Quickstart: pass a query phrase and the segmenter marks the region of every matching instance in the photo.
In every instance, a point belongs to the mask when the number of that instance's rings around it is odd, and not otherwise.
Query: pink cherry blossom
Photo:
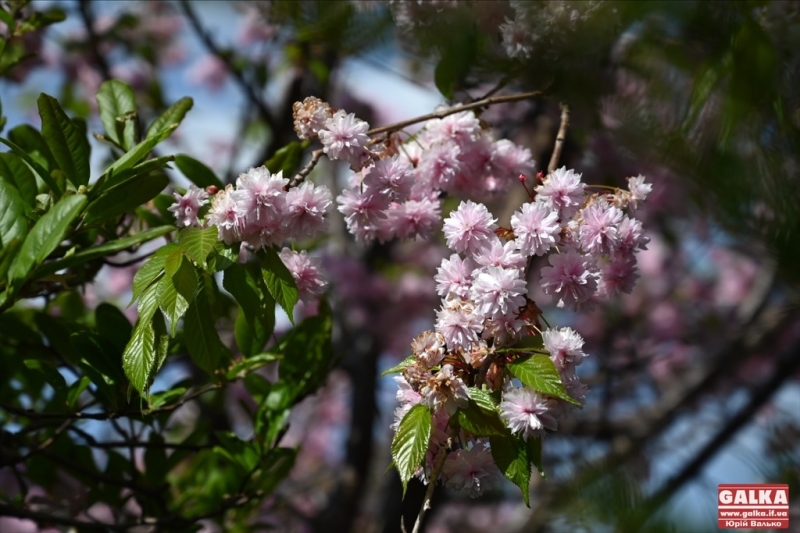
[[[604,202],[596,202],[581,210],[582,222],[579,226],[579,242],[586,253],[594,255],[609,255],[615,252],[619,243],[618,226],[623,219],[623,215],[621,210]]]
[[[464,299],[468,297],[470,288],[472,283],[472,272],[475,266],[470,258],[463,259],[457,254],[452,254],[449,259],[443,259],[441,265],[437,270],[437,274],[434,278],[437,284],[437,293],[443,297],[455,296]]]
[[[475,262],[479,265],[484,267],[491,266],[506,268],[524,269],[526,265],[526,259],[516,250],[515,243],[511,241],[503,243],[497,236],[488,246],[486,246],[474,255]]]
[[[506,392],[499,406],[500,416],[514,433],[520,433],[526,440],[530,437],[544,434],[545,429],[553,431],[557,429],[557,422],[551,411],[550,402],[537,392],[524,387],[512,389]]]
[[[409,196],[414,181],[413,168],[408,162],[399,158],[395,156],[380,159],[373,166],[369,168],[364,179],[364,185],[373,191],[377,191],[385,195],[394,201],[401,201],[405,199]]]
[[[441,221],[440,206],[440,201],[424,198],[420,200],[410,200],[397,204],[393,204],[386,212],[387,217],[385,221],[383,234],[388,235],[394,234],[397,238],[406,239],[417,237],[428,238],[433,236]]]
[[[384,195],[374,192],[346,189],[337,197],[338,209],[344,216],[349,231],[358,239],[366,242],[383,237],[385,230],[384,222],[386,217],[385,211],[389,204],[388,200]]]
[[[595,276],[588,268],[586,258],[573,249],[564,253],[552,255],[548,258],[551,266],[542,268],[541,283],[543,289],[546,294],[554,294],[560,298],[557,306],[561,307],[567,306],[575,307],[586,301],[595,293],[597,286]]]
[[[487,446],[479,444],[469,449],[459,449],[449,454],[445,460],[442,470],[445,486],[457,492],[475,498],[497,486],[502,477]]]
[[[496,226],[495,222],[485,205],[475,203],[471,201],[461,202],[458,208],[445,220],[443,229],[448,247],[458,252],[476,253],[484,246],[490,244],[495,237],[494,230]]]
[[[298,187],[291,189],[286,193],[283,214],[283,225],[293,236],[309,238],[314,237],[326,230],[325,221],[325,215],[332,202],[331,192],[325,186],[315,186],[309,182],[305,182]]]
[[[473,308],[464,302],[456,301],[445,302],[445,303],[437,313],[436,331],[442,334],[449,349],[453,350],[460,347],[467,348],[471,342],[477,341],[482,328],[482,321],[480,317],[476,315]]]
[[[581,175],[562,167],[549,174],[545,179],[542,185],[536,187],[537,200],[542,201],[559,211],[562,221],[570,218],[577,211],[584,201],[584,184],[580,181]]]
[[[192,184],[182,196],[176,192],[172,194],[176,201],[168,210],[174,214],[176,219],[176,225],[179,227],[199,226],[198,215],[200,208],[208,203],[209,195],[205,190],[199,188]]]
[[[645,183],[645,178],[642,174],[635,177],[631,177],[627,178],[628,184],[628,188],[631,194],[631,204],[635,210],[638,206],[638,202],[642,202],[645,201],[648,195],[652,190],[652,184]]]
[[[470,291],[471,298],[477,306],[477,311],[482,315],[489,318],[511,314],[516,314],[525,303],[525,294],[527,290],[526,281],[520,277],[521,271],[517,269],[507,269],[490,266],[481,270],[475,279]]]
[[[583,349],[584,340],[579,334],[569,327],[557,329],[547,329],[542,332],[542,339],[546,350],[550,353],[550,357],[553,361],[560,371],[569,366],[579,366],[582,362],[586,355]]]
[[[561,227],[558,223],[558,213],[545,203],[536,202],[534,203],[527,203],[522,206],[520,211],[514,213],[511,218],[511,226],[514,232],[514,243],[524,256],[543,255],[559,242]]]
[[[598,295],[604,298],[608,298],[621,293],[631,293],[636,282],[639,277],[637,270],[637,264],[636,259],[632,254],[627,256],[620,256],[616,257],[609,262],[601,266],[598,287]]]
[[[449,364],[445,364],[436,374],[429,378],[419,391],[422,397],[422,403],[429,406],[434,411],[444,408],[451,417],[459,407],[466,408],[469,401],[469,397],[468,390],[462,379],[454,374],[453,367]]]
[[[324,292],[327,285],[327,281],[322,275],[320,271],[318,261],[308,255],[306,251],[296,252],[284,247],[279,254],[280,258],[292,275],[297,286],[300,300],[307,303],[318,297]]]
[[[241,241],[244,220],[239,214],[239,210],[235,201],[232,197],[233,185],[229,185],[223,190],[218,192],[215,197],[206,219],[209,224],[218,227],[219,239],[228,244]]]
[[[362,120],[356,118],[354,114],[348,114],[340,110],[325,122],[325,128],[318,132],[319,138],[323,145],[323,150],[332,159],[340,159],[348,162],[354,171],[360,170],[369,160],[370,156],[367,150],[369,139],[366,133],[369,129],[369,124]]]

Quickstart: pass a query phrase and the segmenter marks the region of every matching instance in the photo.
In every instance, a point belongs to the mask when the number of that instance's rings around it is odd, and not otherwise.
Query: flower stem
[[[457,434],[458,428],[454,427],[450,436],[447,441],[445,450],[439,458],[432,472],[421,509],[418,514],[412,533],[420,533],[422,522],[426,513],[431,507],[431,501],[436,484],[446,458],[452,448],[454,435]]]

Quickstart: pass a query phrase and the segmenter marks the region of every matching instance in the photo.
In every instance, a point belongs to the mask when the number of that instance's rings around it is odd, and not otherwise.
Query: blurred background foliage
[[[799,524],[800,344],[800,138],[800,3],[795,1],[681,2],[549,1],[540,2],[418,1],[368,2],[80,2],[4,2],[0,97],[9,127],[26,120],[40,90],[58,95],[66,109],[98,132],[93,96],[103,79],[122,78],[135,89],[142,120],[154,118],[185,92],[196,98],[199,120],[176,131],[175,149],[191,153],[229,181],[249,166],[262,164],[295,140],[290,104],[313,94],[378,126],[438,103],[466,102],[490,95],[541,89],[544,98],[488,108],[481,117],[501,135],[530,148],[542,170],[551,156],[561,101],[569,104],[573,114],[561,163],[582,173],[586,182],[621,187],[625,177],[643,173],[654,185],[644,224],[653,241],[640,258],[641,278],[634,294],[577,316],[559,311],[540,293],[536,303],[586,337],[591,360],[580,368],[592,389],[585,409],[544,443],[546,480],[534,480],[529,511],[509,486],[474,502],[437,490],[426,531],[677,531],[716,531],[716,483],[789,482],[795,524]],[[335,367],[322,390],[295,410],[285,444],[302,444],[292,471],[271,498],[202,523],[206,531],[258,531],[270,525],[280,531],[400,531],[400,516],[414,517],[422,498],[422,485],[411,485],[404,501],[395,472],[386,473],[394,383],[377,375],[406,355],[412,335],[429,327],[436,301],[431,277],[444,252],[440,244],[419,242],[358,246],[335,221],[331,237],[317,247],[332,281]],[[244,388],[233,387],[174,414],[172,430],[202,436],[208,429],[243,431],[240,405],[252,401]],[[103,267],[90,283],[63,294],[53,306],[62,317],[85,322],[100,301],[122,302],[134,270]],[[83,502],[64,495],[90,489],[91,481],[57,478],[34,502],[57,513],[81,516]],[[195,460],[196,479],[171,486],[176,501],[202,498],[196,488],[226,474],[211,456]],[[23,350],[24,330],[6,314],[1,327],[4,359]],[[519,19],[528,52],[510,57],[502,26]],[[526,197],[521,190],[491,203],[502,225]],[[311,176],[337,190],[347,173],[333,165],[323,165]],[[0,517],[2,531],[32,531],[62,526]],[[5,499],[19,490],[12,469],[0,467],[0,491]],[[191,376],[192,369],[180,360],[164,371],[174,383]],[[137,514],[121,501],[106,501],[101,512]],[[63,441],[66,453],[90,463],[89,450]],[[10,34],[8,16],[24,12],[27,27]],[[28,395],[42,394],[43,382],[23,384]],[[180,456],[170,455],[168,471],[181,472]],[[0,387],[10,394],[8,373]]]

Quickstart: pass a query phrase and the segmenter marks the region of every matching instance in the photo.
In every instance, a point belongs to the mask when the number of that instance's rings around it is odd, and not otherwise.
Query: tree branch
[[[528,99],[541,98],[545,96],[545,91],[534,91],[530,92],[520,93],[509,95],[488,97],[477,101],[453,107],[443,110],[431,113],[385,126],[374,128],[365,133],[370,136],[385,133],[390,133],[399,131],[408,126],[421,122],[433,119],[440,119],[453,114],[465,111],[486,107],[497,104],[514,102]]]
[[[431,474],[423,503],[416,520],[412,533],[420,533],[423,520],[427,511],[431,509],[431,500],[441,471],[446,458],[452,448],[454,435],[458,431],[454,427],[451,436],[448,438],[446,446],[438,460]]]
[[[302,183],[305,179],[315,167],[324,154],[324,149],[317,149],[312,151],[310,160],[289,182],[286,187],[287,190],[297,186]]]
[[[569,123],[570,112],[568,104],[563,103],[560,105],[561,111],[561,123],[557,135],[554,148],[548,167],[548,174],[553,172],[556,170],[563,147]]]
[[[89,413],[84,412],[68,413],[52,413],[38,412],[32,409],[19,408],[5,404],[0,404],[0,408],[17,415],[33,419],[76,419],[109,420],[128,417],[133,418],[138,418],[150,415],[174,411],[186,403],[208,392],[222,388],[222,384],[213,384],[199,389],[192,393],[184,396],[176,403],[150,410],[132,410],[116,412],[111,412]]]
[[[197,35],[209,51],[224,64],[234,79],[243,91],[252,104],[258,109],[259,113],[272,131],[274,136],[276,127],[276,121],[271,111],[266,104],[257,93],[255,88],[245,79],[241,71],[234,66],[226,55],[216,44],[211,37],[203,28],[197,16],[191,6],[188,0],[181,0],[180,4],[191,26]]]
[[[94,20],[91,8],[91,0],[79,0],[79,11],[84,24],[88,39],[89,47],[104,80],[108,80],[112,79],[111,71],[105,57],[100,51],[100,40],[94,29]]]

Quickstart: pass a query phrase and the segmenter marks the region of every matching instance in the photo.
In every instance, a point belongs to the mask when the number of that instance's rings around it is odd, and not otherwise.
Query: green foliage
[[[402,360],[401,362],[394,366],[388,369],[381,373],[382,378],[384,376],[403,372],[404,369],[410,365],[413,364],[416,359],[416,356],[411,355]]]
[[[118,80],[109,80],[102,84],[96,98],[102,122],[108,138],[124,150],[130,150],[135,143],[136,112],[137,108],[134,93],[128,85]]]
[[[548,355],[542,354],[536,354],[515,362],[508,365],[509,371],[526,386],[538,392],[564,400],[575,405],[581,405],[575,399],[571,398],[564,387],[558,370]]]
[[[401,421],[395,434],[391,446],[391,451],[393,462],[399,473],[405,494],[408,482],[413,476],[425,458],[429,445],[432,427],[432,416],[429,408],[421,404],[416,404],[405,415]]]
[[[222,181],[203,163],[185,154],[178,154],[175,158],[176,165],[183,174],[198,187],[203,188],[210,186],[215,186],[219,188],[224,188]]]
[[[276,252],[270,248],[260,250],[259,255],[263,262],[262,274],[269,292],[278,304],[283,308],[292,324],[294,324],[294,316],[293,309],[298,300],[298,291],[293,277]]]
[[[458,414],[458,422],[461,427],[476,436],[486,437],[491,436],[510,436],[508,429],[499,417],[496,405],[489,394],[480,389],[470,387],[469,391],[470,397],[469,406],[465,409],[459,409]]]
[[[36,223],[30,231],[24,241],[22,246],[9,271],[9,279],[16,288],[29,277],[32,270],[43,262],[65,238],[71,226],[80,213],[86,203],[86,195],[75,195],[65,196],[60,200],[45,214]]]
[[[71,183],[76,187],[87,185],[89,180],[89,153],[90,149],[85,134],[85,130],[77,126],[66,114],[61,108],[56,99],[51,96],[42,93],[38,100],[39,113],[42,120],[42,135],[47,143],[60,169]]]

